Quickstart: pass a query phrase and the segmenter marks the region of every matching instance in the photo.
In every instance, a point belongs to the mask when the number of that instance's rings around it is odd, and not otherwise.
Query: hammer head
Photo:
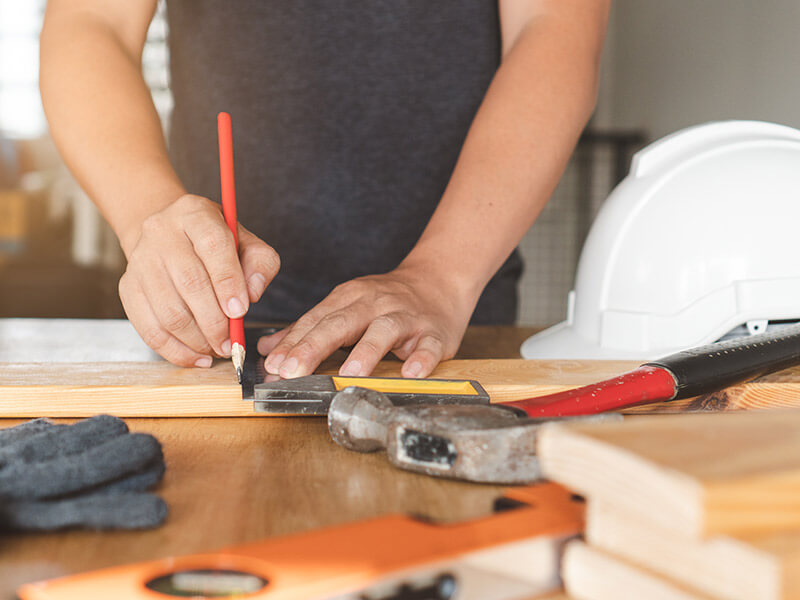
[[[496,484],[518,484],[534,482],[541,477],[535,450],[536,436],[541,423],[554,420],[522,418],[517,410],[499,405],[395,406],[385,395],[373,390],[350,387],[336,394],[328,411],[328,429],[334,441],[351,450],[367,452],[385,448],[391,462],[401,468],[430,475]]]

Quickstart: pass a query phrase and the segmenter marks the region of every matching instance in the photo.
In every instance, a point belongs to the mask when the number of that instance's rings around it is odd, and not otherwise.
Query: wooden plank
[[[0,417],[34,417],[38,416],[81,417],[105,412],[124,417],[209,416],[265,416],[252,412],[252,402],[243,401],[231,362],[219,361],[210,369],[183,369],[163,362],[30,364],[0,363]],[[589,383],[597,377],[613,376],[622,367],[618,362],[591,363],[572,361],[530,361],[507,359],[503,360],[456,360],[442,363],[434,373],[433,377],[452,378],[476,378],[484,385],[494,401],[500,401],[550,393]],[[376,368],[376,375],[400,376],[400,362],[385,361]],[[329,366],[327,372],[336,373],[338,365]]]
[[[251,402],[243,402],[230,361],[219,361],[210,369],[184,369],[161,362],[0,363],[0,417],[30,417],[43,416],[82,417],[105,411],[123,417],[214,416],[264,416],[253,413]],[[446,361],[438,366],[431,377],[458,379],[476,379],[486,388],[494,402],[508,401],[554,393],[615,376],[638,365],[630,361],[571,361],[504,359]],[[729,390],[726,403],[662,403],[637,409],[654,412],[725,410],[794,406],[800,407],[800,368],[771,375]],[[400,376],[400,361],[387,360],[380,363],[374,372],[376,376]],[[341,356],[323,365],[319,372],[336,373],[342,360]]]
[[[101,413],[108,413],[123,417],[216,416],[253,416],[252,402],[243,401],[241,389],[230,361],[220,361],[209,369],[183,369],[164,362],[32,364],[12,363],[0,364],[0,417],[83,417]]]
[[[540,434],[537,449],[545,476],[559,482],[596,501],[611,503],[629,514],[684,535],[698,538],[718,534],[754,533],[800,528],[800,411],[759,411],[710,414],[628,417],[625,422],[600,425],[548,424]]]
[[[680,535],[673,529],[661,527],[623,512],[613,504],[593,499],[588,505],[586,539],[591,545],[660,574],[684,583],[715,597],[727,600],[786,600],[800,597],[800,531],[794,531],[732,536],[715,536],[703,541]]]
[[[568,596],[577,600],[706,600],[712,598],[676,582],[661,577],[651,572],[636,567],[612,555],[607,554],[580,541],[573,541],[568,544],[563,559],[562,575]]]

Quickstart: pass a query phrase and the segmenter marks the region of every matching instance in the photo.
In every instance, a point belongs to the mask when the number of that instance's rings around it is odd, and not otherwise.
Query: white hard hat
[[[646,147],[634,156],[629,175],[613,190],[598,214],[582,250],[573,291],[569,293],[567,320],[528,339],[521,348],[524,358],[647,359],[718,340],[737,328],[757,334],[776,322],[800,320],[800,131],[789,127],[754,121],[713,122],[683,130]]]

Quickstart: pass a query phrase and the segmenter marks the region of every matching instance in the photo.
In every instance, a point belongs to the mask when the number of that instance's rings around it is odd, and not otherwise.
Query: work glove
[[[165,468],[161,445],[150,434],[130,433],[122,419],[106,415],[101,415],[70,425],[57,425],[46,419],[38,419],[0,431],[0,530],[48,531],[71,527],[82,527],[96,529],[141,529],[157,527],[166,519],[167,507],[162,499],[145,491],[161,481]]]

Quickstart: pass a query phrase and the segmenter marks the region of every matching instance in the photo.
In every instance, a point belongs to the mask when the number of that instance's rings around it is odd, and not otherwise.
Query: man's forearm
[[[41,39],[41,73],[40,82],[44,104],[53,137],[71,170],[101,210],[117,234],[127,255],[136,243],[142,221],[180,197],[185,191],[169,162],[159,119],[141,73],[139,49],[144,40],[120,36],[107,19],[88,10],[75,10],[66,2],[50,2]],[[145,14],[140,25],[146,32]]]
[[[542,13],[530,19],[510,46],[471,127],[449,184],[423,235],[402,265],[427,269],[476,301],[486,283],[501,265],[534,221],[552,193],[595,105],[598,67],[608,7],[604,1],[573,3],[575,8]]]

